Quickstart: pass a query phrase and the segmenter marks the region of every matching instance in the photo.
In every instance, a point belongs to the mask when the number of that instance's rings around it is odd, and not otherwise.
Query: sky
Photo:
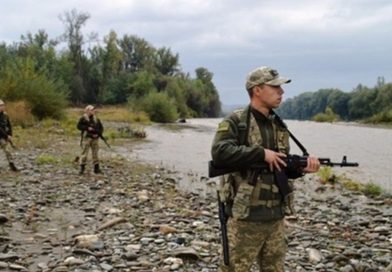
[[[386,0],[273,0],[127,0],[70,0],[64,1],[42,0],[0,0],[0,7],[0,41],[8,44],[20,41],[21,34],[36,33],[43,28],[52,39],[60,36],[64,31],[64,25],[58,17],[74,9],[80,12],[88,13],[90,17],[82,30],[83,34],[96,33],[101,40],[113,30],[121,37],[125,35],[135,35],[146,40],[156,48],[167,47],[174,53],[178,53],[182,71],[188,72],[194,77],[196,68],[204,67],[214,74],[213,81],[218,90],[223,105],[235,105],[248,103],[249,99],[244,87],[246,76],[250,71],[260,66],[269,66],[278,70],[281,75],[292,79],[291,83],[284,86],[286,98],[293,97],[303,92],[314,91],[324,88],[337,88],[343,91],[352,91],[358,84],[373,87],[381,75],[388,82],[392,82],[392,1]]]

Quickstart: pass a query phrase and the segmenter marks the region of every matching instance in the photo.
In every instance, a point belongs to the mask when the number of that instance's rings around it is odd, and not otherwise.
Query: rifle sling
[[[302,144],[290,131],[287,126],[280,117],[281,116],[277,115],[274,111],[271,112],[275,115],[276,119],[280,124],[282,126],[286,129],[289,134],[290,138],[293,140],[303,153],[303,156],[309,156],[309,154],[306,149]]]
[[[239,141],[240,145],[247,145],[247,139],[249,132],[249,127],[251,110],[251,106],[249,104],[244,112],[246,112],[246,118],[244,123],[242,119],[238,125],[239,131]],[[280,125],[286,129],[289,134],[290,137],[300,149],[303,153],[303,156],[309,156],[309,154],[306,149],[298,139],[294,136],[280,117],[280,116],[276,114],[277,113],[272,110],[271,111],[275,116],[276,120],[278,121]]]

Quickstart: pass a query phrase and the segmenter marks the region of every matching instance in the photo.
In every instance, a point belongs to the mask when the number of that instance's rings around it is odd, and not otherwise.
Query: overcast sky
[[[182,70],[194,76],[194,68],[205,67],[214,74],[214,82],[219,92],[223,104],[243,104],[249,102],[244,87],[246,74],[255,67],[267,65],[277,69],[281,75],[291,78],[293,82],[285,86],[286,97],[292,97],[306,91],[316,91],[322,88],[338,88],[344,91],[350,91],[360,83],[370,87],[375,86],[378,76],[383,76],[387,82],[392,81],[392,1],[386,0],[298,0],[294,1],[286,0],[265,1],[261,0],[112,0],[70,0],[64,1],[42,0],[1,0],[0,5],[1,24],[0,29],[0,41],[8,43],[20,41],[20,36],[29,32],[35,34],[40,29],[46,30],[50,38],[56,38],[64,32],[64,26],[58,17],[65,12],[76,8],[78,12],[87,12],[91,16],[83,30],[84,35],[96,31],[101,39],[113,29],[121,38],[124,34],[140,36],[156,47],[170,47],[173,53],[179,53]]]

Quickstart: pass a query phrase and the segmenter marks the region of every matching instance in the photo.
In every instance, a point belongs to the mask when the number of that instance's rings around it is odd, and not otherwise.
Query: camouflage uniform
[[[229,266],[224,265],[223,258],[219,271],[224,272],[250,271],[255,260],[258,264],[261,272],[277,272],[284,271],[284,259],[287,247],[284,232],[284,215],[293,211],[289,208],[292,203],[292,193],[283,198],[278,185],[275,173],[267,168],[251,169],[250,165],[261,165],[265,163],[265,149],[272,151],[289,154],[289,134],[284,123],[274,115],[272,109],[278,106],[283,92],[279,85],[290,83],[290,79],[280,77],[277,71],[267,67],[260,67],[249,73],[245,84],[251,99],[251,104],[267,112],[268,116],[249,106],[245,109],[236,111],[227,117],[220,123],[214,139],[211,152],[214,163],[217,167],[243,169],[243,171],[225,175],[221,179],[219,194],[221,201],[225,203],[226,213],[229,217],[227,228],[229,243],[229,253],[230,261]],[[273,87],[266,87],[263,93],[263,84]]]
[[[222,261],[220,271],[248,271],[256,259],[262,271],[284,271],[284,258],[286,250],[283,221],[286,206],[276,185],[274,173],[266,169],[256,176],[257,180],[255,186],[248,184],[253,182],[254,174],[250,170],[245,173],[236,173],[223,176],[221,181],[220,198],[230,209],[226,211],[230,217],[228,224],[229,250],[230,256],[230,267],[225,266]],[[249,107],[246,109],[235,112],[221,122],[215,136],[212,148],[212,154],[214,161],[227,167],[260,164],[264,163],[264,148],[275,150],[288,154],[289,150],[289,136],[287,131],[273,116],[269,118]],[[248,130],[245,144],[241,144],[241,138],[244,133],[240,131],[243,129],[247,115],[250,123],[244,127]]]
[[[80,173],[82,174],[87,161],[87,158],[90,148],[92,152],[92,158],[94,166],[94,173],[101,173],[99,166],[99,160],[98,156],[99,146],[99,135],[102,135],[104,129],[102,124],[100,120],[94,115],[89,116],[85,113],[79,120],[77,127],[82,133],[83,146],[83,150],[79,161],[81,169]]]
[[[0,112],[0,146],[3,150],[9,163],[9,164],[13,164],[13,157],[11,151],[11,147],[8,141],[8,136],[12,136],[12,128],[8,115],[4,112]]]

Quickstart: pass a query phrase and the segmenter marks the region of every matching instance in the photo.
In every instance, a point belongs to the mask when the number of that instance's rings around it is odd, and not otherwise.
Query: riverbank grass
[[[22,105],[18,104],[10,107],[12,114],[10,114],[14,132],[14,143],[19,147],[46,148],[53,141],[63,140],[70,137],[75,138],[80,136],[80,132],[76,127],[77,122],[84,111],[82,108],[68,108],[64,117],[60,120],[50,119],[37,120],[32,118],[26,113],[27,109]],[[151,123],[147,115],[142,112],[130,112],[126,107],[104,107],[98,109],[97,115],[101,120],[105,128],[103,136],[112,144],[116,139],[127,139],[136,138],[134,139],[146,138],[146,134],[144,128],[145,125]]]
[[[345,176],[344,174],[340,175],[336,175],[333,171],[331,167],[321,167],[317,174],[319,181],[323,184],[330,184],[334,185],[339,182],[343,187],[351,191],[360,192],[370,197],[376,197],[381,195],[385,193],[383,189],[379,185],[372,183],[362,183],[351,179]]]

